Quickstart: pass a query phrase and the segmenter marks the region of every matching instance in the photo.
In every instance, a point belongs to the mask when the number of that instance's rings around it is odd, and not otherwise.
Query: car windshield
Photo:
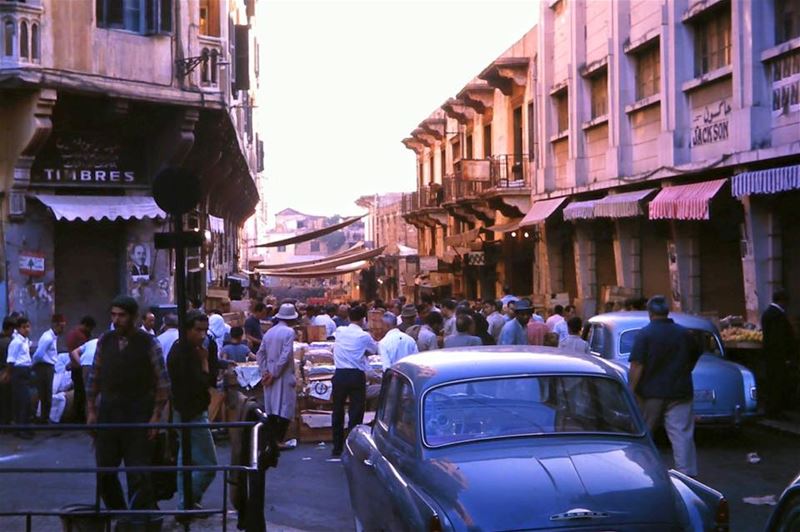
[[[593,376],[562,376],[558,375],[495,378],[442,385],[428,391],[423,399],[424,442],[431,447],[477,440],[528,435],[543,435],[561,433],[607,433],[639,435],[643,432],[632,412],[625,390],[621,383],[609,378]]]
[[[711,354],[717,356],[721,356],[721,350],[720,345],[715,335],[708,331],[697,329],[689,329],[696,343],[701,346],[703,354]],[[622,358],[628,358],[632,350],[635,339],[641,329],[633,329],[621,333],[619,344],[619,356]]]

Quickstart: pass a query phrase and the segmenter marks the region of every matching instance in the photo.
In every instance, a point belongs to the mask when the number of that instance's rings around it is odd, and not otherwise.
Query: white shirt
[[[410,336],[395,328],[388,331],[384,337],[378,344],[378,348],[383,368],[387,369],[400,359],[412,354],[418,353],[418,348],[416,342]]]
[[[553,328],[552,332],[558,334],[559,338],[559,342],[565,340],[569,335],[568,327],[565,319],[560,320],[562,321],[557,322]]]
[[[559,350],[567,352],[589,353],[589,348],[588,343],[578,336],[573,335],[569,335],[559,342]]]
[[[499,337],[503,327],[505,325],[506,321],[503,315],[501,315],[498,311],[494,311],[487,317],[487,321],[489,325],[489,330],[490,334],[494,337],[495,341],[499,340]]]
[[[97,338],[90,340],[82,345],[77,349],[80,355],[80,366],[92,366],[97,346],[98,340]]]
[[[364,331],[359,324],[351,323],[349,326],[337,328],[335,332],[334,355],[334,361],[336,369],[357,369],[365,371],[371,370],[364,352],[377,354],[378,350],[378,346],[370,334]]]
[[[311,325],[316,326],[324,326],[326,331],[326,338],[333,336],[337,328],[336,324],[330,316],[326,314],[321,314],[314,317],[311,321]]]
[[[439,349],[437,334],[427,325],[422,325],[420,329],[417,341],[417,345],[420,352]]]
[[[455,314],[444,320],[443,331],[443,336],[447,337],[452,335],[456,333],[456,318]]]
[[[550,332],[555,332],[554,329],[557,323],[562,322],[560,321],[565,321],[562,315],[555,314],[547,318],[546,322],[545,322]]]
[[[25,366],[29,367],[32,365],[32,361],[30,353],[31,346],[31,342],[29,338],[26,338],[19,334],[17,334],[9,345],[7,357],[7,363],[22,367]]]
[[[155,331],[152,329],[148,329],[143,325],[139,328],[143,331],[151,335],[151,336],[155,336]]]
[[[49,329],[40,336],[37,347],[33,356],[33,360],[37,363],[46,363],[51,365],[55,365],[58,354],[57,349],[57,334],[51,329]]]
[[[162,352],[165,362],[170,350],[179,337],[179,330],[176,328],[170,328],[165,331],[157,337],[157,341],[161,344]]]

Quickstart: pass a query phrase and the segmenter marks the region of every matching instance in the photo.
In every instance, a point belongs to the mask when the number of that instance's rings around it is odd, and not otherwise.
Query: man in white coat
[[[256,357],[261,372],[264,397],[264,410],[268,417],[267,428],[270,439],[277,443],[284,440],[290,421],[295,416],[296,393],[294,349],[295,332],[293,328],[298,316],[295,306],[289,302],[280,306],[278,314],[274,317],[279,321],[264,336]]]

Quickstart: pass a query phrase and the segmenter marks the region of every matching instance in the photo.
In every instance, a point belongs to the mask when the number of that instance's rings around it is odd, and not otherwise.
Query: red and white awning
[[[649,219],[700,220],[707,220],[710,216],[709,203],[727,181],[727,179],[716,180],[684,185],[672,186],[663,188],[649,204]]]
[[[567,198],[564,197],[558,198],[536,201],[519,224],[520,229],[528,227],[531,227],[544,222],[565,202]]]
[[[642,202],[649,196],[657,190],[655,189],[640,190],[611,194],[597,201],[594,206],[594,217],[617,218],[621,218],[643,216],[645,213],[642,207]]]
[[[565,207],[563,213],[564,220],[571,220],[590,219],[594,218],[594,207],[598,200],[589,200],[587,201],[582,201],[572,202]]]
[[[732,194],[736,197],[742,197],[746,195],[757,194],[773,194],[793,190],[800,189],[800,165],[794,165],[785,167],[773,168],[757,171],[741,173],[732,177]]]

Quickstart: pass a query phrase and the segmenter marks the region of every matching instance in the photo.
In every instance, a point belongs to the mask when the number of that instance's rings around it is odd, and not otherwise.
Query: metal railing
[[[490,177],[491,187],[495,189],[506,189],[529,188],[531,183],[530,178],[530,167],[528,154],[510,154],[506,155],[497,155],[492,158]]]
[[[182,460],[184,465],[168,466],[69,467],[0,467],[0,475],[23,474],[66,474],[93,473],[97,475],[93,505],[83,510],[40,510],[30,509],[0,510],[0,517],[25,517],[25,532],[32,532],[33,517],[90,518],[105,518],[103,525],[108,532],[112,531],[111,518],[136,517],[146,518],[171,516],[182,517],[206,517],[222,514],[222,531],[227,532],[229,474],[236,472],[245,473],[248,490],[245,513],[246,521],[244,530],[248,532],[264,532],[266,528],[264,513],[264,476],[268,465],[269,453],[276,453],[277,449],[267,448],[262,440],[262,431],[265,427],[266,415],[257,409],[259,421],[203,423],[98,423],[90,425],[81,424],[25,425],[0,425],[0,430],[19,432],[70,431],[84,432],[101,430],[136,430],[165,429],[181,431],[181,442],[191,441],[189,432],[193,429],[231,428],[250,429],[250,455],[247,465],[217,465],[213,466],[191,465],[191,446],[183,447]],[[186,471],[190,473],[183,475],[184,501],[192,501],[191,471],[223,471],[223,499],[221,508],[189,510],[182,509],[170,510],[133,510],[101,509],[100,474],[139,473],[177,473]],[[187,532],[190,528],[190,522],[186,521],[183,525]],[[271,459],[276,460],[276,454]]]

